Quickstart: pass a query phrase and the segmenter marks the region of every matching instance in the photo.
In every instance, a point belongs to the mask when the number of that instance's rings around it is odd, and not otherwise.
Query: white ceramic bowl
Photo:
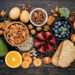
[[[34,26],[42,26],[47,22],[48,16],[46,11],[42,8],[37,8],[33,9],[30,13],[30,17],[29,15],[30,21]],[[36,24],[32,21],[31,17],[35,10],[36,11],[37,10],[40,10],[45,13],[46,17],[44,23],[40,24]]]

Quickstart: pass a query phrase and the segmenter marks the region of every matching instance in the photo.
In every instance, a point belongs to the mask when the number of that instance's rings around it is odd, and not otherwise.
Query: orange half
[[[22,58],[20,53],[16,51],[10,51],[6,56],[5,58],[5,62],[8,67],[12,68],[16,68],[20,66],[22,62]]]

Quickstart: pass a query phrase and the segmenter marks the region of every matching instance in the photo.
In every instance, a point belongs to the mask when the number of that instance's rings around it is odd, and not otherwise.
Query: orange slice
[[[51,58],[49,57],[45,57],[43,60],[45,64],[49,64],[51,62]]]
[[[25,56],[24,61],[27,61],[30,65],[32,62],[32,58],[30,57],[26,57]]]
[[[42,60],[40,58],[36,58],[36,60],[35,58],[33,62],[34,66],[38,67],[42,65]]]
[[[27,61],[23,61],[21,65],[23,68],[29,68],[29,63]]]
[[[24,58],[28,56],[30,57],[31,56],[30,52],[26,53],[22,53],[22,57]]]
[[[19,52],[15,51],[11,51],[6,55],[5,60],[6,65],[12,68],[16,68],[20,66],[22,62],[22,58]]]

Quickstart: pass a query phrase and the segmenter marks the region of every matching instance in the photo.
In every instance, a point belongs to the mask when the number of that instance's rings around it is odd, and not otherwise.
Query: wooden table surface
[[[33,75],[31,74],[36,75],[47,75],[45,74],[50,75],[75,75],[75,62],[73,62],[70,67],[66,68],[65,69],[53,66],[52,64],[48,65],[43,64],[42,66],[38,68],[34,67],[33,68],[33,64],[29,69],[23,69],[20,67],[16,69],[11,69],[6,66],[5,63],[0,63],[0,75],[31,75],[29,74]],[[72,11],[70,12],[75,11],[75,0],[0,0],[0,11],[3,9],[7,11],[8,12],[12,7],[17,6],[22,7],[24,5],[30,4],[34,7],[39,7],[43,8],[49,13],[50,13],[50,9],[55,7],[56,6],[62,7],[66,7],[70,9]]]

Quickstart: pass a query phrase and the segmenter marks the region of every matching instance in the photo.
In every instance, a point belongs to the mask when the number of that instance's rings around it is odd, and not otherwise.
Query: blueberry
[[[66,34],[66,36],[69,36],[69,34]]]
[[[61,21],[58,21],[58,25],[60,26],[61,25]]]
[[[64,27],[67,27],[66,23],[65,25],[64,23]]]
[[[70,34],[70,31],[66,32],[69,34]]]
[[[58,38],[62,38],[61,34],[60,36],[59,34]]]
[[[64,24],[64,21],[62,21],[62,24]]]
[[[56,24],[55,28],[57,29],[58,27]]]
[[[66,26],[69,28],[70,28],[70,25]]]
[[[55,24],[58,24],[58,22],[55,22]]]
[[[55,30],[55,28],[52,28],[52,30]]]
[[[64,27],[61,26],[60,28],[62,29]]]
[[[58,35],[59,34],[55,34],[56,38]]]
[[[62,36],[65,34],[61,33],[59,34]]]
[[[63,38],[65,38],[65,35],[63,35]]]
[[[56,26],[56,24],[53,25]]]
[[[65,28],[66,33],[68,30],[68,28]]]
[[[55,33],[58,33],[58,30],[54,30]]]
[[[60,32],[63,30],[60,28],[57,30]]]
[[[69,22],[65,21],[65,25],[66,24]]]

